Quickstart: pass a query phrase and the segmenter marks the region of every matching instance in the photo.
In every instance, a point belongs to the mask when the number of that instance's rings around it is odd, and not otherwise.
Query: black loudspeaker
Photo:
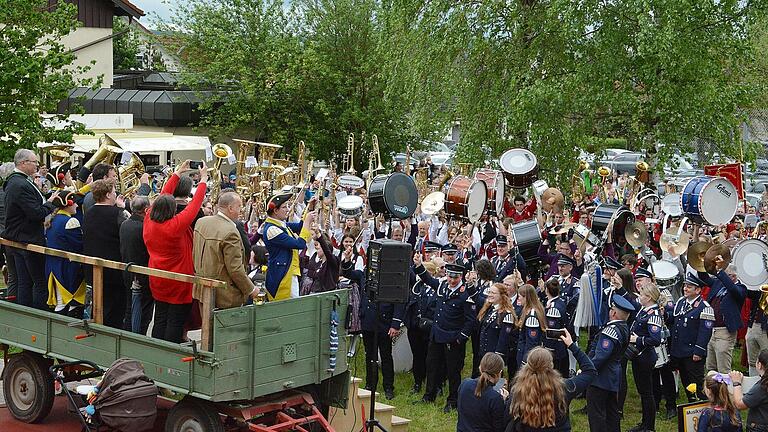
[[[386,239],[370,241],[368,249],[366,288],[376,302],[389,303],[407,303],[409,295],[409,281],[412,246],[408,243]]]

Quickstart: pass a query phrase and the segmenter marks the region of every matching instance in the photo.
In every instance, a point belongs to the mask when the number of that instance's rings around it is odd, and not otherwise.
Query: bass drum
[[[499,164],[504,171],[504,176],[512,188],[517,189],[524,189],[532,185],[538,178],[538,174],[539,168],[536,156],[531,152],[525,149],[511,149],[503,153],[499,160]]]
[[[768,283],[768,244],[762,240],[756,239],[747,239],[738,243],[734,248],[732,252],[732,261],[736,266],[739,279],[749,290],[760,290],[761,285]]]
[[[379,175],[375,177],[371,183],[368,194],[369,203],[372,213],[385,215],[385,217],[399,219],[406,219],[412,216],[415,211],[418,204],[418,193],[415,182],[412,177],[400,172],[397,172],[386,175]]]
[[[503,215],[503,208],[505,193],[505,185],[504,176],[501,171],[489,169],[480,169],[474,174],[474,179],[476,180],[485,182],[488,192],[488,203],[487,208],[490,215],[499,216]]]
[[[472,223],[478,222],[486,208],[488,194],[486,184],[482,181],[475,180],[468,177],[459,175],[453,178],[446,188],[445,212],[450,215],[465,219]]]
[[[623,235],[625,226],[635,221],[635,216],[626,206],[615,204],[601,204],[594,210],[591,230],[599,237],[603,236],[609,224],[613,221],[613,238],[617,238],[617,235]]]
[[[738,194],[734,185],[724,177],[700,176],[691,179],[686,183],[680,196],[680,206],[685,216],[695,223],[716,226],[729,223],[735,215],[738,205]]]
[[[512,234],[518,252],[523,258],[527,265],[531,265],[539,262],[540,258],[538,253],[542,240],[538,222],[534,220],[520,223],[512,226],[510,230]]]

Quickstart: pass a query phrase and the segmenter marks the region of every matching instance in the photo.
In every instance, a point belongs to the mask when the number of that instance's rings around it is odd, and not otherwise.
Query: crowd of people
[[[265,214],[258,214],[256,202],[224,184],[211,203],[207,166],[191,170],[189,161],[179,164],[163,183],[145,174],[131,199],[118,195],[116,166],[101,163],[90,169],[63,164],[41,168],[38,154],[22,148],[0,171],[4,182],[1,200],[4,239],[224,281],[227,287],[216,292],[214,308],[228,308],[347,288],[352,312],[346,324],[349,335],[362,337],[366,361],[366,389],[377,390],[380,370],[385,398],[395,397],[392,344],[405,328],[413,357],[412,392],[433,404],[441,393],[447,395],[443,411],[459,410],[458,431],[570,431],[569,403],[576,397],[587,397],[586,415],[592,431],[620,431],[628,388],[627,376],[629,364],[641,402],[642,420],[631,432],[655,431],[657,411],[666,419],[677,417],[677,373],[689,401],[710,399],[712,406],[700,417],[699,430],[768,430],[768,321],[761,305],[761,292],[746,288],[725,252],[715,256],[712,272],[696,271],[682,256],[661,247],[661,210],[641,203],[632,209],[650,234],[642,247],[634,247],[610,226],[606,242],[596,247],[577,236],[577,227],[591,227],[596,206],[606,203],[624,204],[626,176],[617,176],[578,201],[543,212],[539,196],[509,189],[500,215],[490,210],[475,224],[441,211],[432,215],[419,209],[411,217],[390,223],[363,204],[358,215],[344,217],[333,205],[346,195],[359,195],[365,202],[367,190],[323,185],[336,177],[332,171],[326,179],[311,178],[302,189],[274,192],[264,204]],[[147,335],[173,342],[184,342],[189,330],[201,327],[202,289],[189,283],[103,269],[103,324]],[[79,318],[89,315],[93,269],[67,259],[6,247],[3,251],[8,301]],[[405,303],[373,304],[365,287],[368,242],[381,237],[411,244],[410,296]],[[741,208],[729,225],[691,229],[692,241],[719,239],[724,243],[750,238],[764,239],[766,224],[744,225],[748,215],[768,216],[766,209]],[[524,257],[515,241],[514,225],[536,220],[542,237],[536,255]],[[762,377],[757,385],[742,394],[742,374],[731,370],[735,345],[742,345],[750,375]],[[650,264],[659,260],[674,264],[680,275],[674,284],[661,284]],[[427,180],[437,190],[446,182],[442,170],[425,160],[418,165],[428,171]],[[472,353],[471,377],[462,377],[468,344]],[[582,325],[585,303],[591,303],[592,325]],[[748,408],[746,421],[738,412]],[[589,348],[582,352],[579,339]]]

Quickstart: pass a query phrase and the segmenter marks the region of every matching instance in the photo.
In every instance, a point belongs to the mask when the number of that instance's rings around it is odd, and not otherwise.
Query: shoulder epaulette
[[[663,321],[661,316],[659,315],[650,315],[648,320],[648,324],[660,327],[664,326],[663,325]]]
[[[525,326],[531,328],[539,328],[540,324],[538,318],[534,315],[526,317]]]
[[[283,230],[278,227],[274,225],[270,225],[268,228],[267,233],[267,240],[271,240],[283,233]]]
[[[503,319],[503,323],[506,324],[513,324],[515,323],[513,317],[511,313],[507,313],[504,317]]]
[[[555,307],[552,307],[547,310],[546,315],[547,317],[552,318],[561,318],[561,315],[560,310]]]
[[[76,229],[81,227],[81,225],[77,218],[71,217],[67,222],[65,226],[65,229]]]
[[[619,333],[617,329],[613,326],[608,326],[603,329],[602,333],[606,336],[614,340],[618,341],[619,339]]]
[[[700,314],[699,318],[705,320],[709,320],[714,321],[715,319],[714,313],[714,309],[706,302],[704,302],[704,306]]]

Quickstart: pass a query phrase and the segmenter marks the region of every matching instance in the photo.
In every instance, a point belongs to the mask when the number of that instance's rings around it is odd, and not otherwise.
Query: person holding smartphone
[[[560,296],[560,286],[557,278],[553,278],[545,283],[545,292],[547,300],[545,310],[548,328],[547,335],[544,341],[544,346],[552,351],[555,369],[559,371],[563,377],[569,377],[569,357],[565,346],[561,343],[560,338],[561,332],[555,332],[550,335],[550,330],[564,330],[569,322],[566,303]]]

